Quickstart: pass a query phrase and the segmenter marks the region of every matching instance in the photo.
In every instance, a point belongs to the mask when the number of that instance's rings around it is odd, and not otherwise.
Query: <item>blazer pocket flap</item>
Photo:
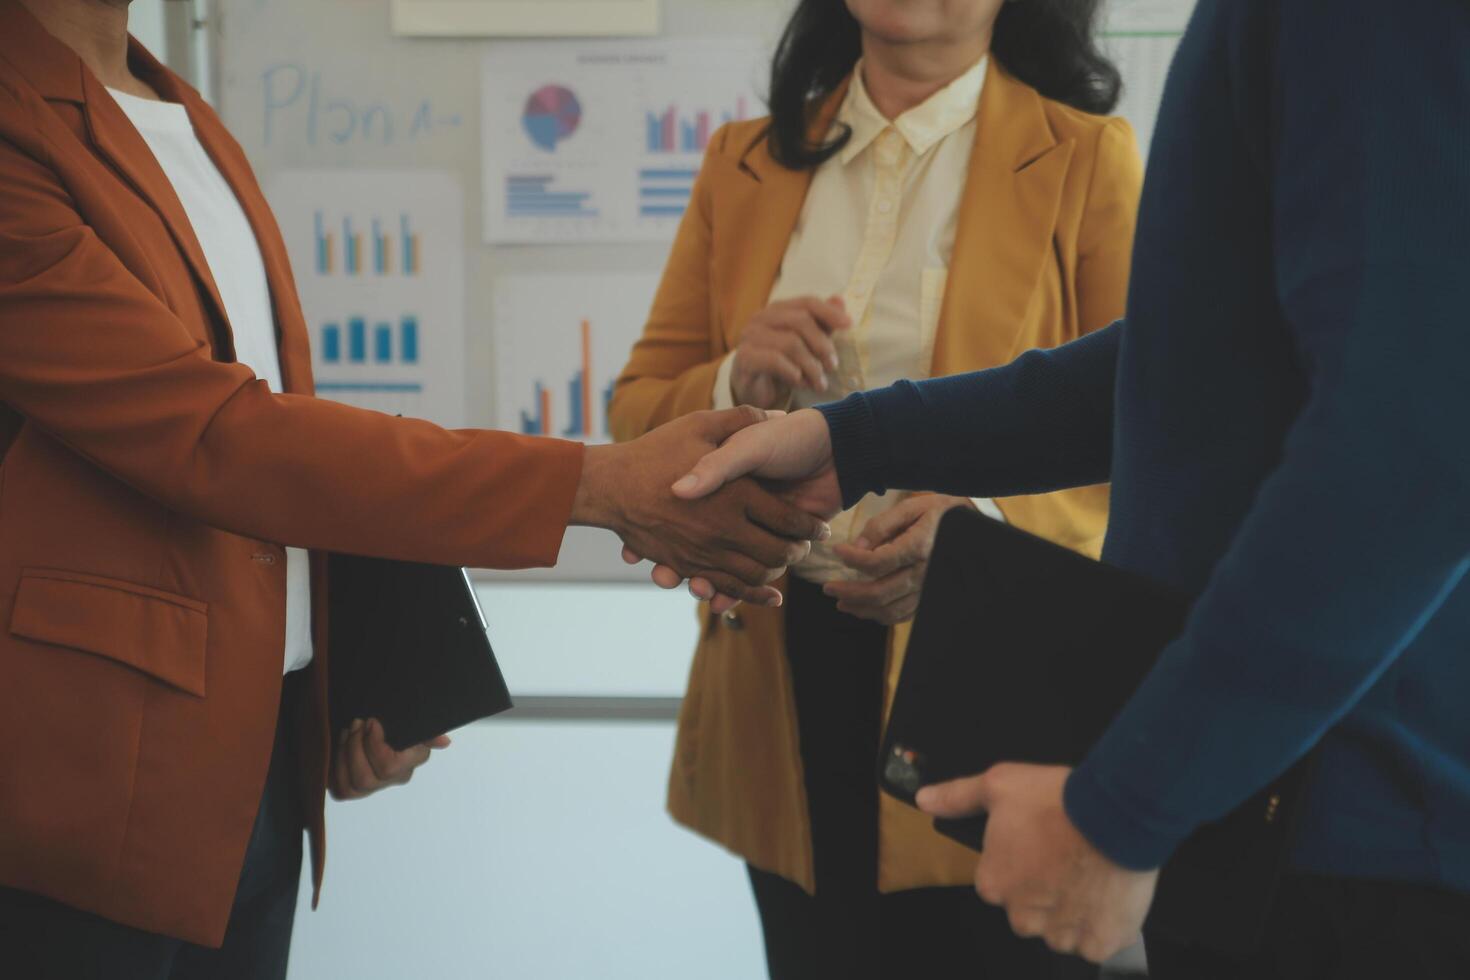
[[[204,697],[208,615],[206,604],[187,597],[120,580],[63,571],[24,569],[11,618],[10,632],[16,636],[98,655],[137,669],[162,682],[199,697]]]

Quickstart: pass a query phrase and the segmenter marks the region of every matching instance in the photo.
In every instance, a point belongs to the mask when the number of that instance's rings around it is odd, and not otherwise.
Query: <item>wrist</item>
[[[617,475],[622,449],[619,445],[587,446],[581,474],[575,494],[569,524],[615,530],[620,525],[617,488],[618,482]]]

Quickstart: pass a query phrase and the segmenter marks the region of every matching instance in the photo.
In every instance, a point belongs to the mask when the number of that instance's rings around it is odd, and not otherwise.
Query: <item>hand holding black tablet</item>
[[[921,786],[979,773],[1002,761],[1077,766],[1129,699],[1165,647],[1183,630],[1189,600],[1134,574],[1095,561],[973,512],[961,509],[949,512],[941,523],[878,762],[882,789],[910,804]],[[1178,850],[1162,873],[1150,925],[1227,951],[1251,946],[1259,935],[1285,856],[1306,767],[1300,765],[1218,823],[1203,827]],[[977,851],[985,835],[983,817],[935,823],[937,831]]]
[[[339,555],[332,555],[328,570],[329,701],[333,732],[340,731],[355,719],[377,718],[383,726],[388,744],[398,752],[471,722],[508,710],[513,705],[486,634],[486,626],[468,576],[462,568]]]

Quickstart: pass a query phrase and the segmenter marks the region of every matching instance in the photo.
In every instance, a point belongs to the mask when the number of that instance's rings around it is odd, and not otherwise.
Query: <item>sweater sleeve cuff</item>
[[[1065,812],[1076,828],[1099,852],[1119,866],[1136,871],[1145,871],[1160,868],[1184,839],[1171,830],[1158,826],[1129,806],[1110,788],[1105,774],[1096,771],[1096,767],[1085,762],[1071,774],[1065,786],[1063,800]]]
[[[868,493],[882,493],[885,489],[880,476],[886,468],[887,454],[866,393],[855,393],[839,402],[816,406],[827,421],[835,464],[844,508],[851,508]]]

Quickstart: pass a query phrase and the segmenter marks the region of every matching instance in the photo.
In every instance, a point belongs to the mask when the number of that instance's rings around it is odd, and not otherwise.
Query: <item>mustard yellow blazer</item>
[[[1132,130],[1124,120],[1089,115],[1052,101],[1005,73],[992,58],[983,90],[930,374],[938,376],[1003,365],[1028,349],[1057,346],[1106,325],[1123,314],[1142,168]],[[628,440],[682,414],[710,408],[720,360],[738,345],[743,324],[765,307],[813,175],[775,164],[762,137],[765,121],[758,120],[726,126],[711,143],[645,328],[616,387],[610,415],[614,437]],[[744,607],[720,619],[701,609],[702,630],[681,715],[668,801],[674,819],[761,867],[814,890],[811,840],[781,611]],[[971,882],[975,856],[932,831],[927,818],[884,797],[880,815],[880,888],[885,891]],[[1106,524],[1109,490],[1099,487],[996,501],[1010,523],[1096,556]],[[892,630],[887,687],[890,697],[909,632],[906,624]],[[844,93],[838,92],[825,109],[829,121]]]

